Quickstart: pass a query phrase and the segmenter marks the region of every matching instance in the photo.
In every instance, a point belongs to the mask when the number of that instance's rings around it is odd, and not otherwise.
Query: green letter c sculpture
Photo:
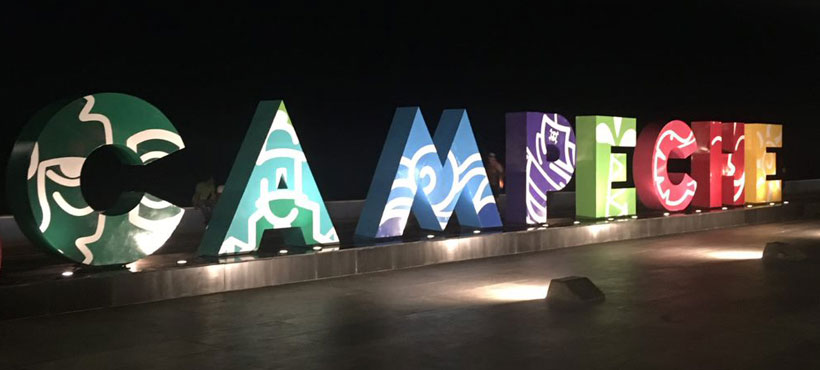
[[[153,253],[164,244],[179,224],[185,210],[145,193],[123,193],[113,210],[102,212],[91,209],[82,194],[80,173],[86,158],[95,150],[104,146],[113,146],[119,158],[132,165],[142,165],[185,147],[174,126],[160,110],[140,98],[118,93],[99,93],[66,103],[55,103],[36,114],[24,128],[16,142],[9,160],[7,183],[10,204],[16,220],[26,236],[36,244],[82,264],[99,266],[130,263]]]

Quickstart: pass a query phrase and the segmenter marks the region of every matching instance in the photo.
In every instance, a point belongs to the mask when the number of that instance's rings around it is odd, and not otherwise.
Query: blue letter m
[[[453,212],[457,213],[460,224],[472,228],[501,227],[501,221],[466,111],[462,109],[444,110],[432,140],[419,107],[402,107],[396,111],[356,229],[356,236],[365,239],[401,236],[412,210],[422,229],[440,231],[445,228]]]

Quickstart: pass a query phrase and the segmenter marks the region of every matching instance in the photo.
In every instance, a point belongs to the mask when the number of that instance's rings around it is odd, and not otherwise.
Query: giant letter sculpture
[[[432,140],[418,107],[403,107],[396,111],[356,229],[356,236],[361,239],[393,237],[402,235],[411,210],[423,229],[443,231],[454,210],[461,225],[476,228],[501,227],[501,221],[466,111],[462,109],[444,110]]]
[[[82,194],[81,170],[86,158],[96,149],[105,146],[113,147],[118,157],[131,165],[141,165],[183,148],[184,144],[173,125],[157,108],[136,97],[115,93],[93,94],[64,104],[55,104],[38,113],[25,127],[15,143],[8,168],[7,185],[10,204],[18,224],[31,241],[75,261],[88,265],[107,265],[128,263],[151,254],[163,245],[176,228],[184,212],[181,208],[147,194],[130,192],[121,194],[113,208],[104,212],[96,211],[89,206]]]
[[[574,132],[569,122],[562,116],[554,113],[521,112],[506,114],[506,193],[507,193],[505,222],[509,224],[538,224],[547,222],[547,192],[562,190],[571,179],[575,171],[576,144]]]
[[[260,102],[227,180],[224,192],[215,208],[214,213],[199,247],[199,254],[212,256],[256,251],[265,229],[287,229],[284,235],[286,244],[294,245],[338,243],[338,238],[299,141],[283,102],[278,100]]]
[[[746,146],[745,150],[746,178],[746,202],[753,203],[781,201],[781,180],[766,180],[766,175],[776,175],[776,153],[767,153],[766,148],[782,148],[782,126],[777,124],[745,124],[745,130]]]
[[[625,153],[611,153],[611,147],[634,147],[636,143],[636,119],[630,118],[599,116],[580,116],[575,119],[578,144],[576,186],[576,213],[579,217],[594,218],[635,214],[635,188],[612,188],[612,183],[627,181],[627,157]]]
[[[698,150],[694,133],[684,121],[673,120],[661,127],[658,123],[646,127],[639,136],[633,160],[633,170],[635,183],[639,197],[645,206],[654,209],[673,211],[685,210],[694,197],[698,185],[697,181],[685,173],[669,173],[667,166],[670,159],[685,159]]]

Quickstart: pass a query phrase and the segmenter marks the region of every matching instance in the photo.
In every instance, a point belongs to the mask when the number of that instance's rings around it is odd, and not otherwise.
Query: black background
[[[208,5],[199,2],[125,6],[117,2],[84,5],[73,2],[4,4],[2,14],[4,74],[2,82],[0,151],[8,154],[20,129],[32,114],[54,100],[107,91],[123,92],[143,98],[160,108],[176,125],[189,149],[175,158],[177,171],[166,171],[180,195],[192,191],[194,178],[211,173],[223,183],[259,100],[284,99],[325,200],[364,198],[396,106],[420,105],[430,128],[435,128],[442,108],[467,108],[481,151],[504,154],[504,112],[529,110],[560,113],[573,121],[576,115],[595,114],[636,117],[639,125],[672,119],[783,123],[785,148],[780,152],[783,179],[820,178],[820,167],[815,154],[819,130],[817,122],[820,6],[810,1],[746,2],[712,1],[700,3],[608,3],[568,2],[521,4],[510,2],[458,5],[389,2],[375,5],[267,2],[252,6]]]

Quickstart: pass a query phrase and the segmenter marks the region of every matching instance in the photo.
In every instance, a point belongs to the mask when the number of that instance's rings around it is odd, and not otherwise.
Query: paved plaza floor
[[[766,242],[794,238],[817,238],[820,248],[820,221],[810,220],[708,231],[692,234],[602,244],[319,281],[100,310],[0,322],[0,369],[363,369],[374,368],[407,369],[439,368],[452,369],[733,369],[820,368],[820,265],[801,263],[784,266],[765,266],[759,258]],[[570,312],[550,310],[543,302],[550,279],[571,275],[588,276],[606,293],[606,302],[588,309]]]

